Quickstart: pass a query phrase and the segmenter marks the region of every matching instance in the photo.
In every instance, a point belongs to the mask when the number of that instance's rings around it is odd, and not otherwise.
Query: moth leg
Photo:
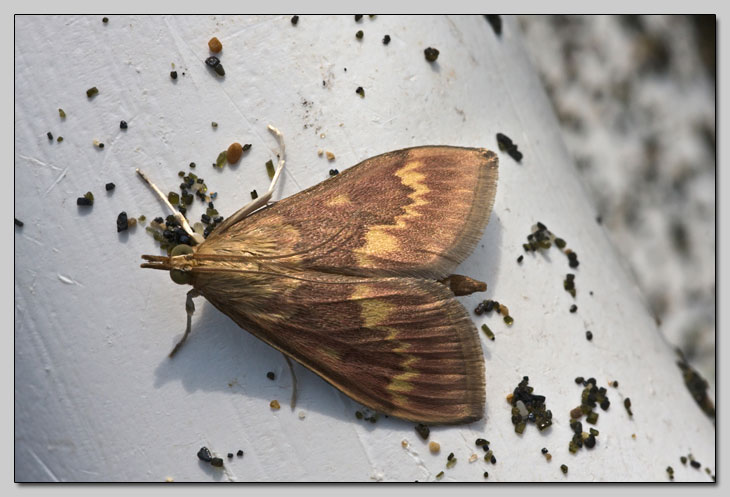
[[[288,356],[282,353],[288,364],[292,378],[292,393],[290,403],[292,412],[295,409],[297,397],[297,381],[292,362]]]
[[[217,233],[221,233],[247,216],[258,209],[264,206],[268,203],[272,196],[277,183],[285,164],[285,148],[281,132],[269,124],[268,129],[277,139],[280,149],[278,156],[279,160],[277,168],[266,193],[247,204],[221,223],[216,230]]]
[[[203,236],[193,231],[183,214],[178,211],[176,211],[167,198],[149,178],[144,172],[137,168],[136,171],[142,178],[153,190],[168,208],[180,224],[184,231],[198,244],[202,243],[204,240]]]
[[[455,296],[460,296],[469,295],[473,293],[486,291],[487,287],[486,283],[471,278],[466,276],[453,274],[438,281],[451,289]]]
[[[189,335],[191,331],[192,317],[195,311],[195,307],[194,305],[193,298],[197,297],[200,295],[194,288],[187,293],[186,306],[187,320],[187,324],[185,332],[183,336],[170,353],[169,356],[171,359],[177,353],[184,343]]]

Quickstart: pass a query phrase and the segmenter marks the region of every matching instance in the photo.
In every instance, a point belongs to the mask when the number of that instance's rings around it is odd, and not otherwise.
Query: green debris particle
[[[58,137],[57,138],[57,142],[60,143],[65,139],[61,136],[60,136]]]
[[[441,479],[444,475],[444,471],[440,471],[442,472],[439,472],[436,476],[437,479]]]
[[[564,464],[563,463],[560,467],[561,471],[565,474],[569,473],[568,472],[568,466]]]
[[[180,198],[178,193],[173,192],[169,192],[168,194],[168,198],[169,202],[173,205],[177,205],[179,202]]]
[[[91,98],[95,96],[99,93],[99,91],[96,86],[89,88],[86,92],[87,98]]]
[[[273,178],[275,174],[275,170],[272,159],[266,162],[266,168],[269,178],[270,179],[274,179]]]
[[[60,118],[63,119],[67,118],[66,117],[66,114],[64,110],[60,108],[58,110]]]
[[[514,320],[511,316],[508,315],[503,317],[504,321],[507,325],[512,325],[514,321]]]
[[[427,440],[430,434],[430,430],[428,426],[422,423],[420,423],[414,427],[416,431],[423,440]]]
[[[89,191],[84,196],[92,205],[94,201],[94,195]]]
[[[215,166],[218,168],[222,168],[225,164],[227,160],[227,150],[223,150],[218,156],[216,160]]]
[[[517,433],[523,433],[527,421],[535,424],[541,432],[552,425],[552,412],[546,408],[544,396],[533,394],[534,389],[528,385],[529,378],[525,375],[522,380],[514,390],[508,399],[513,407],[511,412],[512,416],[511,419]]]
[[[599,415],[596,411],[592,411],[586,416],[586,421],[591,424],[595,424],[597,422]]]
[[[482,330],[490,340],[494,341],[495,340],[495,336],[491,329],[485,324],[482,324],[481,328]]]

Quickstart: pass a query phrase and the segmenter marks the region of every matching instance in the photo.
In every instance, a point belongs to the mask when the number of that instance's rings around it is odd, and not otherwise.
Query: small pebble
[[[430,442],[429,443],[429,449],[431,453],[435,454],[439,452],[440,450],[440,445],[438,442],[432,441]]]
[[[170,74],[171,79],[175,80],[176,78],[177,80],[178,75],[177,71],[171,71]]]
[[[326,154],[327,160],[332,161],[336,159],[335,154],[329,151],[326,151]]]
[[[299,18],[299,16],[298,15],[294,15],[291,19],[291,20],[292,25],[297,25]]]
[[[222,44],[218,38],[217,37],[213,37],[209,40],[208,44],[210,51],[214,53],[219,53],[222,49]]]
[[[439,52],[436,48],[429,47],[424,50],[424,54],[427,61],[430,62],[435,62],[439,56]]]
[[[364,34],[362,30],[358,30],[356,34],[356,38],[361,39],[363,38]]]
[[[207,447],[201,447],[201,448],[197,454],[198,458],[203,461],[206,462],[211,462],[212,458],[210,451]]]
[[[126,213],[127,212],[123,211],[118,215],[117,222],[117,233],[127,230],[129,226],[128,218]]]
[[[226,157],[229,164],[233,164],[237,163],[240,159],[243,153],[243,148],[241,144],[237,142],[233,142],[228,148]]]
[[[104,24],[108,23],[109,20],[108,17],[103,17],[102,21]]]
[[[237,456],[239,457],[243,457],[244,453],[242,449],[241,451],[240,448],[237,452]]]
[[[223,461],[222,459],[218,457],[215,457],[211,459],[210,463],[212,466],[219,467],[223,467]]]
[[[267,378],[271,380],[275,380],[275,373],[270,371],[266,374]]]
[[[110,191],[114,190],[115,186],[116,185],[112,182],[108,183],[105,186],[106,191]]]
[[[86,93],[87,97],[87,98],[91,98],[95,96],[99,93],[99,90],[95,87],[94,87],[87,89]]]
[[[383,39],[382,42],[384,45],[388,45],[390,43],[391,39],[391,37],[390,36],[386,34]]]
[[[127,129],[128,127],[128,125],[126,121],[122,120],[121,122],[120,120],[120,129]]]
[[[280,409],[280,405],[278,401],[279,400],[272,400],[270,403],[270,405],[271,409],[276,410]]]
[[[24,225],[24,223],[16,218],[14,218],[14,224],[19,227],[23,227]]]
[[[586,331],[586,339],[589,341],[591,341],[593,337],[593,335],[591,331]]]
[[[358,87],[356,90],[356,93],[362,97],[360,98],[364,98],[365,94],[364,89],[362,87]]]

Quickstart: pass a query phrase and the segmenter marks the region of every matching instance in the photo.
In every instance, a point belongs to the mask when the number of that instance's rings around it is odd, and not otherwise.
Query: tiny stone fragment
[[[421,423],[415,426],[416,431],[419,435],[424,440],[428,439],[430,432],[430,430],[428,426],[424,424]]]
[[[335,176],[340,173],[339,172],[337,169],[330,169],[329,174],[331,176]]]
[[[500,15],[492,14],[490,15],[488,14],[484,16],[491,26],[496,35],[500,36],[502,31],[502,23]]]
[[[214,67],[215,72],[220,76],[225,76],[225,71],[223,65],[219,63],[219,64]]]
[[[591,341],[593,337],[593,335],[591,331],[586,331],[586,339],[589,341]]]
[[[633,416],[633,414],[631,408],[631,402],[630,398],[626,397],[624,401],[624,405],[626,410],[629,415],[629,416]]]
[[[223,467],[223,459],[222,459],[219,457],[215,457],[211,459],[210,463],[212,466],[219,467]]]
[[[356,38],[361,39],[363,38],[364,34],[362,30],[360,30],[356,32]]]
[[[275,170],[272,159],[266,162],[266,168],[269,178],[270,179],[274,179],[273,178],[275,174]]]
[[[66,114],[64,110],[60,108],[58,110],[60,118],[63,119],[67,118],[66,117]]]
[[[272,400],[270,403],[270,408],[274,410],[276,410],[280,409],[280,405],[278,401],[279,400]]]
[[[326,156],[328,161],[332,161],[336,159],[335,154],[329,151],[326,151]]]
[[[382,42],[384,45],[388,45],[390,43],[391,39],[391,37],[387,34],[386,34],[383,39]]]
[[[125,211],[123,211],[118,215],[117,222],[117,232],[121,232],[127,230],[128,228],[128,220],[127,215]]]
[[[91,98],[95,96],[99,93],[99,90],[95,87],[94,87],[87,89],[86,93],[87,97],[87,98]]]
[[[211,462],[212,458],[212,455],[210,451],[207,447],[201,447],[197,454],[197,457],[201,460],[205,462]]]
[[[177,71],[171,71],[170,74],[171,79],[175,80],[176,78],[177,80],[178,75]]]
[[[116,185],[112,182],[108,183],[105,186],[106,191],[110,191],[114,190],[115,186]]]
[[[430,442],[429,443],[429,449],[431,453],[435,454],[439,452],[440,450],[440,445],[438,442],[432,441]]]
[[[240,448],[237,452],[237,456],[239,457],[243,457],[244,453],[242,449],[241,451]]]
[[[243,148],[241,144],[237,142],[233,142],[228,148],[226,157],[229,164],[237,163],[240,159],[243,153]]]
[[[297,25],[299,18],[299,16],[298,15],[294,15],[291,19],[291,24],[293,25]]]
[[[427,61],[430,62],[435,62],[439,56],[439,52],[436,48],[429,47],[424,50],[424,54]]]
[[[575,313],[577,310],[577,305],[573,304],[573,306],[572,304],[569,310],[571,313]]]
[[[102,21],[104,24],[108,23],[109,20],[108,17],[103,17]]]
[[[52,141],[53,140],[53,136],[51,132],[49,132],[51,131],[47,132],[47,138]]]
[[[266,375],[268,379],[273,380],[275,380],[275,373],[271,371],[268,371]]]
[[[356,92],[357,94],[361,96],[361,98],[364,98],[365,94],[364,89],[361,87],[357,87]]]
[[[214,68],[221,63],[217,56],[209,56],[205,61],[206,65],[207,65],[212,68]]]
[[[254,199],[258,198],[258,195],[256,190],[254,190],[250,192],[250,193],[252,200],[256,200]]]
[[[121,122],[120,120],[120,129],[127,129],[128,127],[128,123],[126,121],[122,120]]]
[[[14,218],[14,224],[19,227],[23,227],[24,225],[24,223],[16,218]]]
[[[213,37],[209,40],[208,44],[210,51],[214,53],[219,53],[222,49],[222,44],[218,38],[217,37]]]
[[[216,160],[215,164],[217,168],[222,168],[225,164],[227,160],[227,150],[220,152]]]
[[[567,465],[563,464],[560,467],[561,471],[565,474],[569,473],[568,472],[568,468]]]

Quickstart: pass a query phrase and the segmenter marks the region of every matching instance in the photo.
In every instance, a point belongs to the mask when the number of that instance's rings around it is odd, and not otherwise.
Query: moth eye
[[[170,269],[170,275],[171,279],[176,283],[181,285],[190,284],[191,280],[191,273],[183,271],[179,269]]]
[[[175,257],[176,256],[192,254],[193,250],[191,246],[183,244],[178,244],[180,245],[175,246],[171,252],[171,257]]]

